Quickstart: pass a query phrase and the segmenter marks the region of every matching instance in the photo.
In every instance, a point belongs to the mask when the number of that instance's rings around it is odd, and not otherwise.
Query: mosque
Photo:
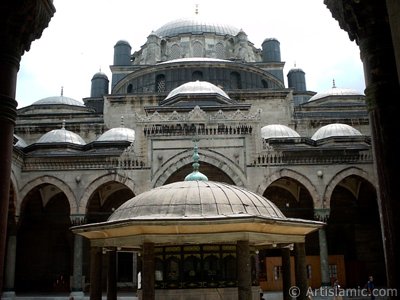
[[[247,37],[245,31],[234,26],[206,21],[196,18],[173,20],[150,33],[145,44],[133,52],[128,41],[120,40],[115,43],[111,83],[105,73],[99,72],[92,77],[90,97],[83,98],[83,102],[62,95],[44,98],[18,110],[14,136],[5,276],[5,294],[70,292],[76,296],[88,292],[91,287],[106,287],[111,275],[118,291],[135,292],[142,283],[138,279],[139,273],[152,281],[156,299],[179,299],[174,293],[190,289],[200,294],[207,289],[241,288],[239,249],[245,245],[251,262],[251,285],[266,291],[281,291],[284,285],[282,249],[289,250],[289,268],[293,269],[290,283],[298,282],[294,270],[295,248],[303,245],[306,254],[304,268],[307,285],[316,288],[327,285],[337,278],[343,287],[362,287],[368,274],[374,274],[379,285],[385,283],[385,268],[377,199],[377,180],[374,168],[369,120],[364,94],[353,90],[339,87],[333,82],[331,89],[317,93],[306,89],[305,71],[297,67],[288,71],[286,87],[283,71],[285,63],[281,58],[279,41],[271,36],[264,39],[259,50]],[[193,170],[194,156],[196,167],[207,180],[184,181]],[[152,252],[154,275],[145,274],[148,252]],[[143,291],[151,291],[147,279]]]

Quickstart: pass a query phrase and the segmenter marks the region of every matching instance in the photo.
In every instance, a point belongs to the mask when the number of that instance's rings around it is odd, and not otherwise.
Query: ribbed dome
[[[197,17],[191,19],[180,19],[174,20],[164,25],[155,31],[155,34],[161,37],[172,37],[177,36],[181,34],[194,34],[213,33],[217,35],[228,35],[235,36],[239,33],[239,29],[233,26],[225,24],[221,24],[204,20]]]
[[[226,98],[230,99],[228,95],[220,88],[206,81],[192,81],[194,82],[189,82],[182,85],[172,90],[165,99],[166,100],[175,96],[179,94],[184,94],[182,95],[189,94],[218,94]]]
[[[135,131],[132,129],[124,127],[116,127],[118,128],[113,128],[108,130],[101,135],[97,140],[98,141],[128,141],[133,142],[135,139]]]
[[[268,125],[261,128],[261,137],[265,139],[274,138],[297,137],[301,137],[300,136],[297,132],[290,128],[284,125],[276,124],[270,124],[272,125]]]
[[[311,139],[315,140],[319,140],[324,138],[340,136],[358,136],[362,135],[358,130],[346,124],[336,123],[335,124],[331,124],[324,126],[317,130],[311,138]]]
[[[84,106],[84,104],[72,98],[67,97],[60,95],[62,96],[56,96],[44,98],[37,101],[32,104],[33,105],[55,105],[59,104],[75,106]]]
[[[181,181],[158,187],[143,193],[129,200],[116,209],[113,214],[109,217],[108,221],[118,221],[135,219],[148,220],[173,218],[184,219],[225,218],[236,218],[254,216],[276,219],[286,219],[282,212],[273,203],[261,196],[239,187],[217,182],[209,181]]]
[[[42,144],[45,143],[69,143],[81,145],[85,145],[86,143],[85,142],[79,135],[65,129],[66,128],[62,128],[60,129],[56,129],[49,132],[43,135],[37,142]]]
[[[363,94],[353,89],[350,89],[333,87],[333,88],[330,89],[326,91],[319,93],[316,94],[308,100],[308,102],[315,101],[315,100],[331,96],[363,96]]]

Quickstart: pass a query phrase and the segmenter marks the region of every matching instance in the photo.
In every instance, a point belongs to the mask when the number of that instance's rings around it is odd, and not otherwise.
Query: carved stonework
[[[315,209],[314,210],[314,219],[318,221],[327,222],[330,216],[330,208],[317,208]]]
[[[86,219],[84,214],[73,214],[70,216],[71,224],[72,226],[76,226],[81,225],[86,223]]]
[[[0,32],[0,38],[2,42],[2,48],[1,50],[16,57],[17,55],[21,56],[24,52],[29,50],[32,41],[41,37],[43,31],[48,25],[56,10],[51,0],[25,0],[21,1],[9,0],[3,0],[0,5],[0,25],[2,29]]]
[[[359,45],[360,39],[370,36],[372,32],[379,33],[378,27],[379,28],[381,24],[387,24],[388,20],[385,8],[381,1],[369,0],[324,0],[324,3],[331,12],[333,17],[338,21],[340,27],[348,33],[351,40],[355,40]]]

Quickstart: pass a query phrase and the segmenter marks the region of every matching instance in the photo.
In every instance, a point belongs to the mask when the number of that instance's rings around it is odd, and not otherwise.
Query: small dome
[[[86,144],[84,140],[77,134],[67,130],[64,128],[60,128],[62,129],[56,129],[49,132],[43,135],[43,136],[36,142],[41,144],[48,143],[70,143],[80,145],[84,145]]]
[[[211,33],[222,36],[227,35],[236,36],[240,30],[230,25],[216,23],[200,19],[198,17],[191,19],[180,19],[174,20],[164,25],[154,32],[160,37],[172,37],[177,36],[181,34],[196,34]]]
[[[363,96],[363,94],[353,89],[350,89],[333,87],[333,88],[330,89],[326,91],[319,93],[316,94],[308,100],[308,102],[315,101],[315,100],[331,96]]]
[[[149,191],[144,192],[129,200],[116,209],[113,214],[109,217],[108,221],[135,220],[147,220],[176,218],[180,219],[229,218],[236,218],[254,216],[275,219],[287,219],[275,204],[263,197],[243,188],[218,182],[206,181],[180,181],[155,188]]]
[[[98,72],[94,74],[92,78],[92,80],[102,78],[100,79],[104,79],[108,80],[108,78],[106,74],[102,72]]]
[[[132,129],[124,127],[116,127],[118,128],[113,128],[108,130],[101,135],[97,140],[98,141],[125,141],[134,142],[135,140],[135,131]]]
[[[226,98],[230,99],[228,95],[220,88],[206,81],[192,81],[194,82],[189,82],[182,85],[172,90],[165,99],[165,100],[173,97],[179,94],[218,94]]]
[[[306,73],[300,68],[293,68],[289,70],[288,74],[297,72]]]
[[[334,124],[330,124],[322,127],[317,130],[311,138],[312,139],[314,140],[318,140],[330,137],[345,136],[361,136],[362,134],[356,129],[346,124],[336,123]]]
[[[130,47],[130,45],[128,41],[124,40],[121,40],[117,41],[117,42],[114,47],[117,46],[122,45],[126,45]]]
[[[60,96],[56,96],[44,98],[37,101],[32,104],[33,105],[60,105],[60,104],[64,105],[79,106],[86,106],[81,102],[72,98],[66,97],[62,95]]]
[[[271,124],[273,125],[268,125],[261,128],[261,137],[265,139],[274,138],[296,137],[300,137],[300,136],[297,132],[290,128],[284,125],[276,124]]]

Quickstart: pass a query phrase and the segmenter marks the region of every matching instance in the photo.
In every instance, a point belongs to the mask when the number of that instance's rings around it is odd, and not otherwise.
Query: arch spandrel
[[[64,193],[68,200],[70,208],[70,214],[77,212],[78,208],[77,202],[77,198],[72,188],[62,180],[56,177],[47,175],[45,176],[41,176],[28,182],[28,183],[23,186],[19,193],[19,200],[16,207],[16,215],[20,215],[22,203],[25,199],[29,192],[39,185],[46,184],[54,185],[58,188]]]
[[[300,173],[293,170],[287,169],[282,169],[273,173],[269,176],[259,185],[257,189],[257,193],[263,195],[264,193],[271,184],[279,179],[286,177],[293,179],[297,181],[305,187],[312,197],[313,203],[314,208],[322,207],[321,198],[315,186],[307,177]]]
[[[118,174],[108,174],[99,177],[92,181],[85,190],[79,202],[78,213],[81,214],[86,214],[86,209],[90,198],[97,189],[103,185],[109,182],[117,182],[122,184],[132,191],[134,195],[137,195],[135,188],[135,182],[131,179],[126,176],[121,176]]]
[[[377,189],[377,187],[374,183],[373,179],[370,175],[370,173],[358,167],[349,167],[339,172],[330,180],[325,189],[323,196],[323,200],[327,209],[328,208],[330,207],[330,202],[333,191],[337,185],[347,177],[354,175],[358,176],[368,182]]]
[[[246,176],[241,168],[233,161],[229,159],[221,154],[205,149],[199,149],[200,161],[200,172],[201,170],[201,162],[205,162],[221,170],[233,181],[234,185],[244,187],[247,181]],[[168,179],[172,175],[177,171],[183,167],[189,164],[193,164],[192,154],[193,156],[193,151],[190,149],[179,153],[169,159],[156,171],[152,177],[152,187],[162,186]]]

